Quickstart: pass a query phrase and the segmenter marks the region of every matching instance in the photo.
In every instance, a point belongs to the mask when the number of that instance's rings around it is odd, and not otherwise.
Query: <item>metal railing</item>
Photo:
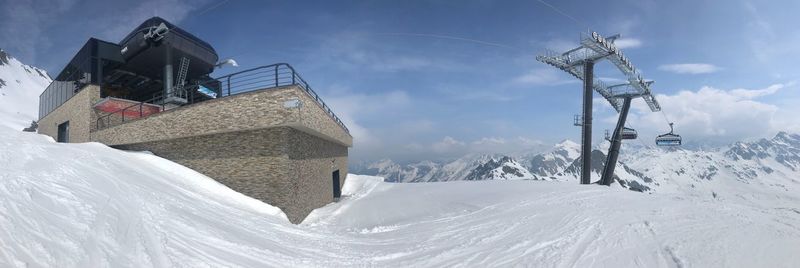
[[[192,86],[187,85],[186,88],[191,88],[186,95],[189,104],[203,102],[202,98],[194,97],[198,94],[194,91],[200,86],[216,91],[220,98],[258,90],[275,88],[284,86],[297,85],[307,94],[318,103],[323,110],[338,124],[349,134],[349,130],[342,121],[319,96],[301,76],[297,73],[293,67],[285,63],[275,64],[257,67],[230,74],[198,83]],[[116,114],[121,113],[121,122],[125,122],[125,111],[138,106],[140,117],[144,116],[142,109],[145,103],[161,105],[163,112],[164,105],[159,103],[162,97],[157,93],[152,99],[120,109],[98,118],[97,123],[97,129],[101,129],[101,122],[106,123],[103,127],[107,127],[111,126],[111,117]]]
[[[99,117],[96,122],[96,129],[98,130],[112,126],[112,116],[119,114],[120,117],[119,124],[124,123],[126,118],[124,113],[135,107],[138,107],[139,116],[131,119],[136,119],[144,117],[144,113],[143,111],[144,105],[160,105],[160,111],[163,111],[165,107],[163,103],[157,104],[155,103],[160,102],[161,97],[159,96],[148,100],[141,102],[136,103],[126,107],[122,108],[103,116]]]
[[[257,67],[230,74],[203,82],[198,84],[211,88],[218,88],[222,98],[225,97],[242,93],[258,90],[273,88],[292,85],[297,85],[307,94],[318,103],[323,110],[338,124],[349,134],[349,130],[342,121],[319,96],[311,87],[295,70],[292,66],[286,63],[275,64]]]

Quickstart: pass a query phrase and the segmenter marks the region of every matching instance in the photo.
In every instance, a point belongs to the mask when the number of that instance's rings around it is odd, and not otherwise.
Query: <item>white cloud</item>
[[[577,39],[572,41],[567,40],[563,39],[554,39],[543,42],[536,41],[532,43],[538,46],[543,46],[547,49],[555,51],[560,52],[566,51],[580,46],[580,45],[577,41]]]
[[[6,50],[13,49],[20,53],[16,57],[21,59],[26,62],[31,63],[36,61],[38,49],[52,47],[52,41],[50,37],[45,34],[45,29],[53,23],[54,19],[61,15],[72,7],[76,1],[58,1],[42,5],[38,5],[32,1],[15,1],[13,3],[4,3],[2,11],[0,11],[0,40],[2,40]]]
[[[656,96],[668,118],[675,122],[675,131],[679,134],[683,135],[685,140],[731,142],[751,138],[769,136],[780,130],[794,129],[800,124],[800,120],[796,119],[787,122],[785,117],[778,120],[780,115],[786,113],[780,107],[758,100],[759,97],[775,94],[781,90],[794,85],[794,83],[777,84],[761,89],[742,89],[724,90],[706,86],[696,91],[681,91],[673,95],[660,95]],[[635,112],[628,118],[632,126],[652,135],[669,130],[664,118],[661,113],[652,113],[644,102],[636,101],[633,108]]]
[[[616,40],[615,39],[614,44],[618,49],[637,48],[642,45],[642,41],[638,39],[632,38],[620,38]]]
[[[132,30],[135,25],[130,23],[139,23],[153,16],[159,16],[175,24],[179,24],[191,14],[198,11],[197,16],[201,15],[200,12],[209,12],[211,8],[218,7],[218,3],[210,3],[212,0],[147,0],[145,1],[138,1],[136,5],[131,7],[126,7],[126,12],[113,16],[98,16],[95,25],[104,25],[99,37],[110,40],[114,40],[121,39]],[[201,11],[200,8],[206,8]]]
[[[435,142],[428,147],[427,155],[436,154],[443,157],[459,157],[468,154],[487,154],[528,152],[544,148],[544,143],[539,140],[523,137],[510,138],[496,137],[483,137],[470,142],[465,142],[454,138],[450,136],[445,136],[442,140]],[[413,143],[406,146],[407,149],[416,149],[418,153],[426,153],[426,147]]]
[[[432,148],[434,152],[441,153],[446,153],[455,151],[459,151],[465,146],[464,142],[457,140],[449,136],[446,136],[440,141],[432,144]]]
[[[553,39],[542,42],[532,42],[538,46],[542,46],[547,49],[559,52],[563,52],[580,46],[580,44],[577,39],[573,40],[559,39]],[[633,38],[619,38],[614,41],[615,46],[620,49],[633,48],[637,48],[641,46],[643,42],[639,39]]]
[[[775,84],[763,89],[752,90],[744,89],[735,89],[730,91],[730,93],[741,98],[746,99],[751,99],[755,98],[775,94],[779,90],[783,88],[792,86],[796,83],[791,82],[786,84]]]
[[[2,2],[0,12],[0,39],[4,48],[13,52],[15,57],[26,63],[36,65],[56,73],[61,70],[53,70],[53,68],[63,66],[64,62],[70,59],[85,41],[82,36],[91,36],[114,42],[118,41],[140,23],[153,15],[158,15],[176,24],[192,15],[198,16],[205,12],[211,13],[225,2],[216,2],[209,5],[210,0],[168,0],[112,1],[92,3],[90,7],[78,0],[57,0],[53,1],[12,1],[14,4]],[[71,33],[78,40],[54,40],[57,31],[62,30],[64,21],[69,21]],[[74,14],[87,12],[99,15],[91,16],[83,16],[78,19]]]
[[[408,51],[365,33],[344,31],[333,33],[322,41],[318,50],[313,53],[309,54],[309,60],[324,66],[329,66],[333,65],[343,69],[361,71],[366,70],[382,72],[417,71],[434,69],[439,70],[463,70],[467,66],[442,58],[432,57],[425,55],[419,51]]]
[[[515,83],[523,85],[546,86],[551,86],[577,82],[577,80],[573,79],[565,79],[563,74],[559,71],[555,69],[549,68],[537,68],[514,78],[511,80]]]
[[[477,145],[491,145],[489,146],[498,145],[502,145],[506,143],[505,139],[501,138],[493,137],[485,137],[478,140],[472,142],[472,144]]]
[[[354,141],[354,146],[358,151],[355,153],[357,157],[370,157],[384,150],[385,142],[380,136],[369,129],[362,126],[361,122],[368,120],[372,120],[378,116],[387,116],[387,111],[404,111],[411,103],[411,99],[405,91],[391,91],[386,93],[376,94],[354,94],[342,93],[338,95],[324,98],[326,102],[341,119],[349,129]],[[425,123],[421,127],[425,127],[431,123]]]
[[[658,67],[659,70],[671,72],[681,74],[703,74],[716,72],[720,70],[720,68],[716,66],[711,64],[699,63],[684,63],[680,64],[670,64],[662,65]]]

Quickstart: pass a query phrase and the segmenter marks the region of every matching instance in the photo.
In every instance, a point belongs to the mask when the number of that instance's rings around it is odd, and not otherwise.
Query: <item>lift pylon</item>
[[[537,55],[537,60],[555,67],[583,81],[583,98],[582,143],[581,184],[590,184],[591,167],[592,95],[595,90],[608,101],[614,109],[620,112],[620,117],[612,139],[621,141],[621,136],[631,99],[641,97],[653,112],[660,111],[661,107],[652,94],[650,87],[653,81],[645,81],[625,55],[614,45],[614,41],[621,36],[617,35],[605,38],[595,32],[582,35],[580,42],[580,46],[562,53],[547,51],[542,55]],[[603,60],[608,60],[622,72],[626,80],[623,84],[608,86],[602,81],[594,79],[593,75],[595,63]],[[616,156],[619,150],[617,146],[613,163],[609,162],[611,150],[605,166],[616,165]],[[601,177],[601,182],[605,182],[605,177]],[[613,176],[613,167],[609,171]]]
[[[610,185],[613,181],[613,176],[621,144],[625,122],[630,108],[631,101],[631,97],[623,97],[623,105],[621,109],[616,127],[611,137],[609,149],[607,156],[606,163],[603,170],[600,183],[604,185]]]

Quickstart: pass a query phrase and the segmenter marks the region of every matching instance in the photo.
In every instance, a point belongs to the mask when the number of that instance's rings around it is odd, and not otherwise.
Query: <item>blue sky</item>
[[[350,156],[356,161],[383,158],[400,160],[448,158],[464,154],[537,150],[565,139],[579,140],[580,130],[572,125],[572,117],[581,109],[581,84],[573,78],[534,60],[545,49],[565,50],[578,42],[579,34],[590,28],[604,35],[622,34],[620,46],[645,77],[656,81],[653,87],[665,113],[689,143],[722,143],[769,136],[780,130],[800,131],[800,93],[797,89],[800,34],[795,17],[799,1],[547,1],[567,16],[537,1],[214,1],[207,0],[127,1],[0,1],[0,46],[23,61],[57,74],[89,36],[116,42],[142,21],[154,15],[162,16],[214,45],[221,58],[235,58],[242,69],[279,62],[291,63],[349,125],[356,140]],[[640,130],[642,142],[650,144],[656,134],[669,130],[662,115],[648,112],[641,100],[635,101],[629,125]],[[595,103],[595,141],[601,141],[603,129],[613,127],[616,114],[599,98]],[[595,75],[611,80],[622,77],[609,63],[598,64]],[[219,70],[220,74],[237,70],[230,68]]]

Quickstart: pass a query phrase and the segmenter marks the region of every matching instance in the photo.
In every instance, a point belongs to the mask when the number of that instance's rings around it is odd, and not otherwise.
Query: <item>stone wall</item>
[[[121,119],[117,116],[110,117],[111,127],[96,128],[97,117],[107,114],[93,110],[93,105],[100,100],[99,86],[89,86],[40,121],[40,133],[57,137],[57,124],[70,120],[70,142],[96,141],[124,150],[150,151],[159,156],[186,166],[206,175],[245,195],[258,199],[281,208],[293,223],[300,223],[312,210],[334,201],[332,177],[333,171],[340,170],[340,188],[346,180],[348,147],[352,146],[352,136],[329,115],[323,107],[297,85],[250,92],[176,108],[146,117],[117,124]],[[302,104],[295,107],[286,107],[285,102],[298,99]]]
[[[304,217],[314,209],[321,207],[334,201],[333,194],[332,173],[336,170],[340,170],[340,190],[343,185],[348,173],[348,148],[297,130],[292,129],[288,136],[288,157],[290,161],[291,172],[295,173],[292,179],[296,181],[298,191],[296,201],[290,212]]]
[[[313,135],[352,147],[352,137],[340,126],[307,94],[296,85],[277,88],[255,91],[203,102],[170,110],[115,126],[92,132],[92,140],[111,145],[129,144],[185,137],[281,126],[291,126],[305,131]],[[284,102],[294,99],[302,101],[303,105],[297,108],[286,108]]]
[[[347,169],[347,147],[288,127],[277,127],[264,129],[204,135],[134,144],[118,145],[113,147],[126,150],[148,150],[157,155],[191,168],[212,178],[238,192],[276,206],[282,209],[292,223],[299,223],[314,209],[334,201],[333,197],[332,172],[336,169],[340,170],[341,187],[346,179]]]
[[[75,95],[60,106],[44,117],[39,120],[38,133],[50,136],[57,140],[57,132],[59,124],[69,121],[69,142],[87,142],[91,141],[90,132],[94,127],[99,114],[91,107],[100,100],[100,91],[99,86],[93,85],[88,85]]]

